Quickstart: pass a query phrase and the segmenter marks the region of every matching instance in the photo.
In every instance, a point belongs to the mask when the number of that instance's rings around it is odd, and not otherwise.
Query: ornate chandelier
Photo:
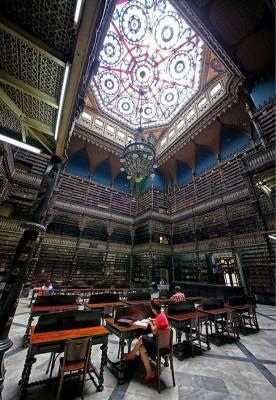
[[[124,149],[122,157],[120,160],[124,166],[119,169],[127,172],[127,179],[140,183],[145,177],[149,176],[153,177],[155,176],[154,171],[157,167],[155,159],[155,149],[154,145],[148,142],[143,139],[143,129],[141,126],[142,104],[140,110],[140,127],[137,129],[136,134],[135,141],[127,145]],[[141,92],[141,98],[145,94]]]

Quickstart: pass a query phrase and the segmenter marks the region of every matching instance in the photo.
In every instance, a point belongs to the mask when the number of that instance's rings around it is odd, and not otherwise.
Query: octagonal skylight
[[[92,79],[92,88],[101,109],[116,120],[122,122],[131,128],[137,128],[140,124],[144,127],[162,126],[169,123],[199,89],[203,43],[200,38],[167,0],[118,0],[100,55],[100,63],[96,74]]]

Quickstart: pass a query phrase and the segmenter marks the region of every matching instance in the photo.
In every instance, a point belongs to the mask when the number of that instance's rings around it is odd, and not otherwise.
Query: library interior
[[[270,0],[0,0],[0,396],[0,400],[78,400],[154,400],[159,398],[177,400],[274,400],[276,396],[275,221],[276,185],[275,154],[275,3]]]

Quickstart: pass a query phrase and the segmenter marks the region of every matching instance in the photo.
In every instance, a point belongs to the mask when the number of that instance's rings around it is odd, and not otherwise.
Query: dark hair
[[[151,305],[152,309],[158,312],[159,314],[161,311],[161,305],[153,300],[151,300]]]
[[[175,290],[178,291],[180,291],[180,286],[175,286]]]

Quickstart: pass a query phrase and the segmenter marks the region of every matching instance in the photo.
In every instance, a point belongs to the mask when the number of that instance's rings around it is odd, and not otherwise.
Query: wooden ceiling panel
[[[119,173],[122,166],[120,159],[113,154],[112,153],[109,159],[111,167],[112,173],[112,178],[114,179]]]
[[[88,155],[90,167],[91,169],[95,169],[100,162],[109,158],[110,154],[109,152],[95,145],[95,144],[90,143],[88,144],[87,144],[86,148]]]
[[[67,155],[69,160],[70,159],[72,155],[76,154],[77,153],[85,147],[85,143],[79,138],[77,136],[73,136],[70,141],[70,145],[67,150]]]
[[[164,177],[167,182],[171,180],[174,181],[175,181],[176,177],[176,160],[173,158],[168,159],[165,163],[158,167],[158,170],[163,177],[164,175]]]
[[[57,51],[63,54],[64,58],[70,56],[72,52],[75,37],[74,16],[76,4],[76,1],[68,0],[45,0],[0,0],[1,14],[36,38],[47,44]]]
[[[261,20],[264,13],[265,7],[264,3],[262,1],[242,0],[235,0],[227,1],[217,0],[211,5],[209,17],[211,22],[229,46],[236,44],[251,32],[254,28]]]
[[[233,105],[229,111],[228,111],[220,117],[220,120],[222,124],[239,128],[245,132],[249,134],[251,131],[251,127],[250,118],[246,110],[246,104],[244,99],[240,99],[237,103]]]
[[[213,151],[217,153],[219,153],[220,147],[220,142],[219,140],[220,136],[221,124],[220,122],[216,120],[209,127],[205,129],[196,137],[195,141],[197,144],[205,146],[209,148]]]
[[[177,160],[181,161],[187,164],[192,168],[196,167],[195,166],[195,160],[196,144],[193,142],[189,142],[175,154],[176,161]]]
[[[274,64],[275,50],[275,43],[274,30],[263,30],[255,33],[253,33],[242,41],[238,47],[237,52],[238,57],[249,72],[254,72],[258,73],[266,70],[268,65]]]

